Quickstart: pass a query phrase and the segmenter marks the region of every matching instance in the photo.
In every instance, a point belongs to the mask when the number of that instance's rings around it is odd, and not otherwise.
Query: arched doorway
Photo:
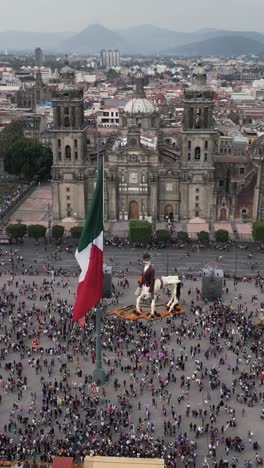
[[[220,213],[220,221],[226,221],[227,215],[226,208],[221,208]]]
[[[164,215],[167,220],[167,218],[169,219],[173,219],[173,209],[172,205],[169,204],[165,206]]]
[[[129,204],[129,219],[138,219],[139,217],[139,207],[137,202],[135,201],[131,201]]]

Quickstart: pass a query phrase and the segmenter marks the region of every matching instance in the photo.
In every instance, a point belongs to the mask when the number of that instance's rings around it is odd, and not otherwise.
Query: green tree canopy
[[[70,230],[71,236],[74,239],[78,239],[76,240],[80,239],[82,233],[83,227],[81,226],[73,226]]]
[[[264,221],[257,221],[253,223],[252,227],[252,231],[253,239],[256,241],[264,241]]]
[[[52,238],[56,240],[59,240],[63,238],[64,233],[65,229],[64,226],[60,225],[54,225],[52,228]]]
[[[129,222],[129,241],[132,242],[150,242],[152,238],[152,225],[146,221],[140,220],[134,220]]]
[[[171,239],[171,235],[170,231],[169,231],[165,229],[158,229],[160,230],[156,230],[156,238],[158,241],[162,241],[166,242],[170,240]]]
[[[49,178],[51,173],[52,155],[50,148],[46,147],[35,140],[21,137],[11,143],[5,151],[5,169],[8,173],[29,178],[37,176],[41,179]]]
[[[12,239],[23,239],[27,232],[27,226],[24,224],[19,223],[15,224],[9,224],[6,228],[6,232],[8,236]]]
[[[200,231],[202,232],[197,233],[197,237],[200,242],[204,242],[205,243],[209,241],[209,233],[205,231]]]
[[[35,225],[29,225],[28,228],[28,236],[31,238],[37,239],[44,238],[46,234],[46,227],[42,225],[37,224]]]
[[[106,76],[108,81],[112,81],[116,79],[119,75],[119,74],[116,70],[112,69],[109,69],[106,74]]]
[[[11,123],[0,132],[0,158],[5,160],[10,147],[18,140],[23,137],[23,128],[21,123],[17,121]]]
[[[184,231],[179,231],[177,234],[177,239],[178,241],[182,241],[186,242],[188,239],[188,233]]]
[[[228,242],[229,238],[229,232],[226,230],[222,229],[215,231],[215,240],[218,242]]]

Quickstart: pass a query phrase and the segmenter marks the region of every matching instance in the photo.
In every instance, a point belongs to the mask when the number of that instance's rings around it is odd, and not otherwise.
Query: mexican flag
[[[101,168],[98,173],[97,181],[93,196],[92,202],[85,225],[84,226],[77,250],[75,254],[76,259],[81,269],[77,291],[77,295],[73,313],[73,321],[77,321],[87,313],[99,302],[102,297],[103,291],[103,168]]]

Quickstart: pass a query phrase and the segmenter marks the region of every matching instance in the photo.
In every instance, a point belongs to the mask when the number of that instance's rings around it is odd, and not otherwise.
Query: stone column
[[[158,206],[157,186],[159,184],[156,182],[151,182],[150,189],[150,204],[148,212],[148,213],[155,221],[159,217]]]
[[[117,202],[116,185],[115,181],[109,181],[108,184],[108,209],[109,221],[116,221],[117,219]]]

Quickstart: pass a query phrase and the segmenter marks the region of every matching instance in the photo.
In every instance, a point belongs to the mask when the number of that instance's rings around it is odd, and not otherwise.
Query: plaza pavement
[[[242,438],[245,444],[245,454],[235,453],[239,458],[239,467],[244,467],[244,460],[255,459],[255,452],[247,436],[250,429],[254,434],[253,441],[257,440],[261,446],[258,453],[264,457],[263,421],[259,418],[262,408],[259,403],[252,408],[245,407],[245,415],[242,417],[242,406],[233,398],[226,404],[236,410],[237,428],[230,428],[227,423],[231,416],[222,409],[217,423],[217,427],[225,426],[225,436],[238,436]],[[210,392],[207,379],[202,394],[193,384],[189,394],[180,405],[177,400],[181,391],[179,384],[182,371],[176,371],[177,385],[171,382],[168,387],[176,413],[182,415],[182,424],[180,432],[187,432],[192,439],[195,435],[189,431],[189,424],[193,418],[185,418],[186,406],[190,402],[191,409],[207,408],[211,405],[219,403],[220,397],[219,389]],[[1,389],[2,401],[0,408],[0,432],[8,421],[8,416],[12,405],[15,401],[27,411],[31,403],[31,392],[37,392],[37,407],[41,402],[41,395],[40,374],[36,375],[35,371],[28,363],[28,359],[24,359],[23,364],[29,384],[27,390],[23,395],[23,402],[18,402],[16,396],[3,393]],[[163,428],[161,410],[163,402],[158,400],[158,408],[151,407],[152,398],[150,392],[145,390],[143,395],[132,401],[133,407],[132,423],[136,427],[140,415],[144,421],[146,405],[150,405],[151,419],[155,425],[155,437],[163,435]],[[252,295],[257,294],[259,302],[264,300],[264,295],[251,284],[244,282],[238,284],[236,291],[231,280],[226,283],[230,291],[224,298],[224,302],[231,302],[236,308],[239,294],[243,295],[240,302],[248,306],[248,311],[254,310],[254,320],[257,320],[256,313],[257,306],[252,306],[251,301]],[[182,352],[188,355],[184,372],[185,376],[191,376],[196,369],[195,360],[190,358],[190,346],[196,346],[199,342],[201,346],[201,354],[195,357],[204,361],[204,352],[208,347],[208,339],[183,339],[181,347],[176,344],[176,336],[172,336],[171,341],[165,345],[168,351],[174,349],[177,357]],[[235,365],[235,355],[227,350],[227,342],[222,338],[223,353],[215,358],[210,357],[204,364],[208,369],[214,367],[219,368],[219,359],[225,355],[226,364],[220,366],[220,378],[230,389],[233,377],[230,368]],[[201,288],[200,280],[194,281],[185,280],[182,292],[182,303],[186,311],[184,318],[176,318],[175,323],[185,320],[189,323],[194,321],[194,316],[190,314],[190,300],[196,296],[195,287]],[[69,277],[67,287],[58,286],[55,290],[54,299],[63,298],[73,303],[77,279]],[[129,380],[128,374],[122,373],[121,369],[117,368],[114,374],[105,386],[107,397],[115,402],[116,396],[113,385],[114,378]],[[129,290],[125,290],[125,295],[120,298],[119,305],[133,304],[135,300],[136,278],[130,278]],[[202,467],[203,460],[208,451],[208,438],[205,434],[198,439],[198,451],[197,468]],[[84,374],[91,374],[94,368],[90,359],[86,361],[80,356],[80,366]],[[157,337],[161,337],[161,328],[165,329],[168,324],[168,320],[164,319],[147,325],[156,329]],[[44,276],[34,277],[17,275],[15,280],[36,281],[38,285],[43,282]],[[75,374],[76,366],[76,359],[71,366],[71,381],[79,383],[83,380]],[[58,376],[59,362],[55,359],[54,375],[49,379],[46,370],[42,371],[46,380],[52,380]],[[26,304],[29,309],[35,303],[41,308],[45,307],[45,303],[38,300],[34,301],[26,299]],[[113,352],[104,352],[102,356],[109,358],[113,362],[118,356]],[[224,456],[224,445],[220,444],[217,450],[217,460]],[[41,336],[41,345],[45,347],[51,344],[47,337]],[[240,369],[249,369],[246,360],[241,356]],[[144,375],[146,368],[150,363],[148,359],[144,357],[143,362],[142,375]],[[10,273],[2,275],[0,279],[1,285],[11,277]],[[14,353],[10,353],[6,362],[18,358]],[[3,368],[3,362],[1,372],[3,378],[7,378],[7,373]],[[250,342],[244,347],[249,355]],[[141,411],[138,411],[138,398],[141,402]],[[124,362],[130,363],[125,352]],[[212,461],[208,458],[208,467],[212,467]],[[113,281],[117,287],[118,278]],[[190,288],[193,295],[187,295]],[[229,461],[234,453],[230,452]],[[34,333],[34,322],[31,328]],[[258,387],[257,392],[263,389]],[[131,327],[136,326],[131,322]],[[170,418],[169,413],[166,419]],[[10,289],[15,289],[11,285]],[[106,316],[105,321],[109,320]]]

